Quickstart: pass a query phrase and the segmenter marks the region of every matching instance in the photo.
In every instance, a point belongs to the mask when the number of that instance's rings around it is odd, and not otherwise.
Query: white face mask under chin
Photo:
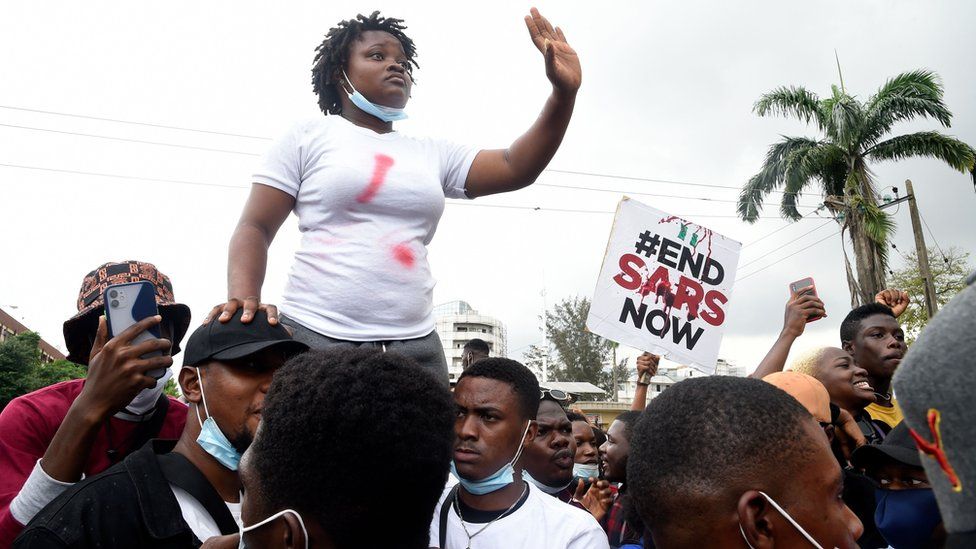
[[[770,504],[774,508],[808,541],[817,549],[823,549],[823,546],[818,543],[813,537],[794,520],[792,516],[768,495],[762,491],[758,491]],[[744,540],[750,549],[755,549],[749,541],[740,522],[739,525],[740,532]]]
[[[158,379],[154,387],[141,390],[123,410],[115,414],[115,418],[131,421],[141,421],[145,415],[153,410],[166,384],[173,375],[172,371],[167,369],[163,376]]]

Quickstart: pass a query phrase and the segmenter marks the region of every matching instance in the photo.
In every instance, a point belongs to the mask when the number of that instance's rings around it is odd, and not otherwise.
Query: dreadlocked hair
[[[336,77],[337,69],[344,69],[347,63],[351,44],[365,31],[382,31],[393,35],[401,44],[410,66],[419,67],[415,60],[416,50],[413,40],[403,32],[407,28],[401,19],[381,17],[379,11],[374,11],[369,17],[359,14],[354,19],[342,21],[328,31],[323,41],[316,49],[316,55],[313,61],[312,76],[313,92],[318,95],[318,105],[324,114],[341,114],[342,108],[339,99],[338,79]],[[412,70],[408,70],[412,79]]]

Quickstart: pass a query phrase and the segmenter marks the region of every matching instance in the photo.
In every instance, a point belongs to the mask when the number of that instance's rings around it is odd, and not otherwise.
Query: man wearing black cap
[[[69,360],[88,366],[86,378],[58,383],[19,397],[10,402],[0,415],[0,547],[7,547],[37,512],[75,482],[103,471],[143,445],[150,438],[177,438],[183,429],[188,409],[181,402],[163,395],[163,388],[171,373],[169,367],[190,322],[190,309],[185,305],[175,302],[171,281],[152,264],[135,261],[103,264],[85,276],[77,302],[78,313],[64,323],[64,334]],[[159,316],[147,318],[113,338],[109,337],[104,316],[103,293],[109,285],[147,281],[153,285]],[[133,345],[133,340],[144,331],[158,324],[162,337]],[[158,379],[145,374],[154,369],[165,371],[164,376]],[[149,352],[160,352],[161,356],[145,359],[140,358]]]
[[[52,502],[31,521],[13,546],[19,548],[52,547],[193,547],[213,536],[237,533],[240,520],[240,481],[237,470],[240,457],[250,444],[258,425],[264,398],[275,370],[288,358],[307,349],[305,345],[293,340],[284,327],[263,322],[240,323],[240,313],[228,323],[211,322],[198,328],[189,339],[179,382],[191,409],[183,432],[177,442],[155,440],[103,473],[75,485]]]

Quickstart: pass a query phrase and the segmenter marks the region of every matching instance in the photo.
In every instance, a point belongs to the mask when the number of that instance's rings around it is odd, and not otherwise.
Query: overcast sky
[[[309,73],[315,47],[334,23],[375,9],[405,19],[418,48],[420,66],[403,133],[436,136],[490,148],[505,147],[534,121],[549,91],[541,57],[530,42],[522,18],[531,5],[520,2],[235,2],[84,2],[8,3],[0,20],[0,105],[273,138],[297,121],[319,115]],[[777,2],[548,2],[536,6],[564,31],[581,58],[584,77],[572,123],[551,169],[738,187],[759,169],[767,147],[783,134],[816,136],[815,129],[791,120],[755,117],[750,108],[761,94],[783,84],[801,85],[824,96],[838,79],[834,50],[839,54],[847,91],[864,98],[898,72],[927,67],[942,76],[954,125],[946,132],[976,145],[976,72],[973,65],[975,3],[965,0],[930,3],[900,1]],[[61,323],[72,314],[83,275],[106,260],[138,259],[152,262],[173,279],[177,299],[191,306],[196,324],[225,294],[227,244],[246,197],[252,171],[269,140],[172,130],[0,108],[0,164],[196,182],[204,185],[101,177],[0,166],[0,305],[62,349]],[[735,285],[721,356],[752,370],[779,332],[789,281],[814,277],[830,317],[810,325],[796,349],[836,343],[838,325],[849,307],[838,229],[815,216],[749,244],[786,225],[772,205],[760,222],[750,226],[734,218],[736,190],[548,172],[531,189],[447,207],[429,252],[437,303],[461,298],[507,324],[512,357],[541,340],[538,319],[545,299],[550,305],[567,296],[592,294],[612,220],[610,213],[624,192],[661,210],[686,217],[744,244],[738,276],[773,265]],[[920,209],[940,246],[976,250],[976,197],[970,178],[932,159],[872,165],[880,187],[914,181]],[[264,300],[278,301],[299,237],[294,216],[281,229],[271,250]],[[204,151],[14,128],[10,125],[175,144],[235,152]],[[907,206],[896,211],[898,249],[914,248]],[[896,126],[895,134],[938,126],[926,121]],[[815,190],[801,199],[804,214],[820,203]],[[539,206],[542,212],[480,205]],[[605,190],[570,190],[543,185],[567,185]],[[827,239],[783,261],[786,256],[823,238]],[[595,211],[591,213],[549,211],[545,208]],[[901,267],[904,260],[894,252],[892,266]]]

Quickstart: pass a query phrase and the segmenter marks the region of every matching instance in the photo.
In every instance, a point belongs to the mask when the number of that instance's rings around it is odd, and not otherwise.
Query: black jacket
[[[34,517],[15,541],[13,547],[17,549],[52,548],[194,548],[202,545],[183,519],[180,507],[170,487],[171,466],[164,471],[159,458],[173,449],[175,441],[154,440],[130,455],[122,462],[69,488]],[[195,482],[197,495],[202,488],[205,500],[222,502],[216,492],[199,471],[180,455],[170,453],[166,464],[177,463],[181,474]],[[214,517],[224,534],[236,532],[236,525],[224,505],[225,516]],[[213,507],[202,503],[214,515]]]

